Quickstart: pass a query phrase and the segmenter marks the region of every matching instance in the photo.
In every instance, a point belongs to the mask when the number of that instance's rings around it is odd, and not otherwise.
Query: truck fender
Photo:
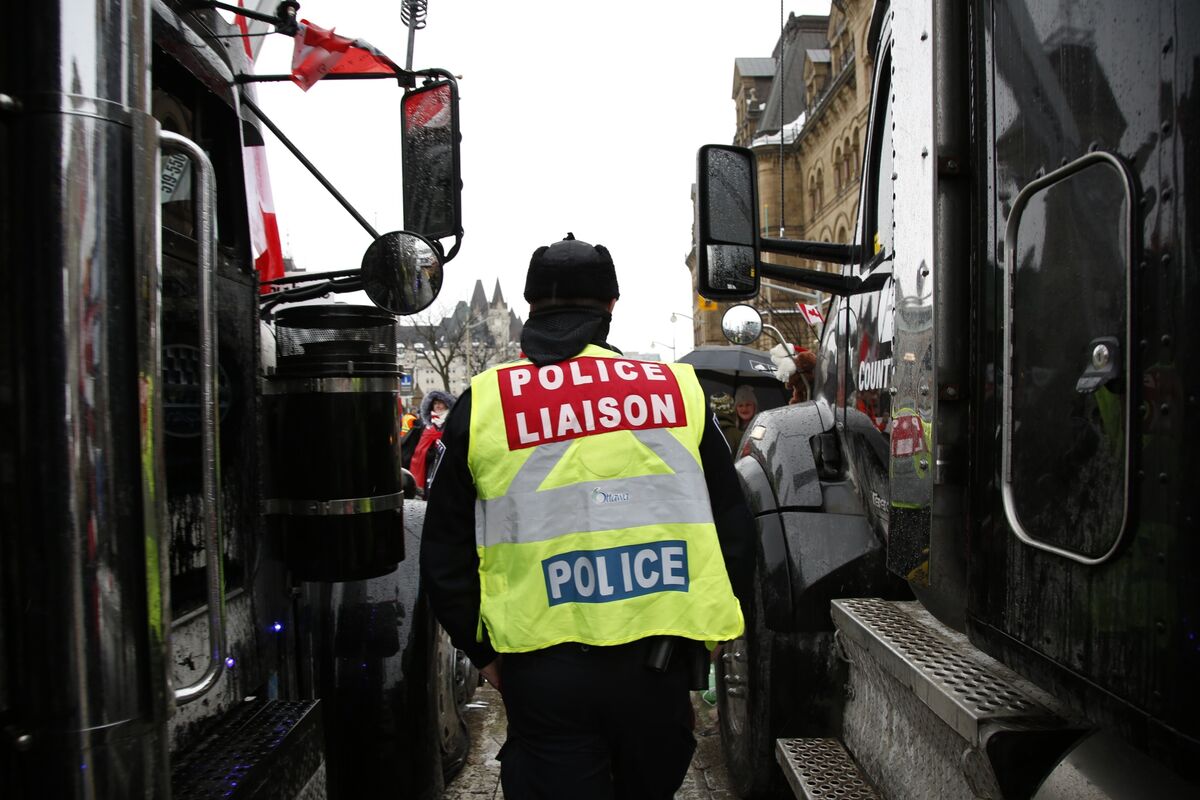
[[[774,507],[781,508],[797,507],[818,508],[822,505],[822,493],[817,461],[811,442],[814,437],[833,430],[833,414],[826,403],[819,400],[767,410],[759,414],[752,420],[743,443],[744,457],[737,462],[740,466],[747,458],[757,462],[770,488]],[[754,514],[767,510],[765,493],[761,491],[761,483],[753,486],[760,494],[756,497],[747,496]],[[765,503],[760,508],[753,507],[754,502]]]
[[[758,537],[758,578],[766,627],[777,632],[833,630],[828,606],[831,600],[844,597],[866,596],[909,598],[909,591],[903,582],[891,576],[886,569],[886,545],[875,535],[856,495],[845,480],[821,481],[813,439],[832,430],[833,417],[828,408],[812,402],[774,409],[758,415],[751,424],[747,454],[734,465],[744,494],[755,518]]]

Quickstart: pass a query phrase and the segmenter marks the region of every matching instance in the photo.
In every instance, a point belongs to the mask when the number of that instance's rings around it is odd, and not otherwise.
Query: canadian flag
[[[280,237],[271,190],[264,143],[258,130],[248,123],[243,124],[243,159],[245,187],[252,253],[260,282],[282,277],[285,273]],[[270,286],[262,286],[260,290],[263,294],[271,291]]]
[[[399,73],[399,67],[380,51],[361,39],[353,40],[336,34],[333,29],[326,30],[303,19],[295,36],[295,43],[292,62],[292,80],[305,91],[326,75],[332,73]]]
[[[796,303],[796,305],[808,323],[815,328],[819,328],[824,322],[823,314],[818,306],[801,303]]]

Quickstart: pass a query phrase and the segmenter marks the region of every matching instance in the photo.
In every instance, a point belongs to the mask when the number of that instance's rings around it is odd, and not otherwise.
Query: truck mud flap
[[[194,747],[177,759],[172,772],[172,797],[176,800],[198,800],[212,798],[253,798],[257,800],[318,800],[326,797],[325,766],[321,717],[319,701],[280,701],[250,700],[234,708]]]
[[[834,599],[859,596],[877,596],[908,599],[912,594],[903,582],[887,573],[885,566],[886,551],[864,516],[818,512],[787,511],[757,517],[764,574],[761,575],[765,625],[775,631],[832,630],[829,603]]]

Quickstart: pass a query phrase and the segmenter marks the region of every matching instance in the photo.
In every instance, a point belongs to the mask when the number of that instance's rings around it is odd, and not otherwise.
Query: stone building
[[[757,157],[761,232],[764,236],[832,242],[849,242],[854,230],[873,67],[867,54],[866,40],[872,7],[870,0],[834,0],[828,16],[790,15],[770,58],[737,58],[734,63],[733,92],[736,118],[734,144],[753,148]],[[795,302],[817,303],[829,297],[789,287],[779,288],[767,279],[754,306],[790,340],[812,348],[815,338],[811,330],[800,318]],[[729,304],[721,303],[695,314],[696,345],[725,343],[719,319]],[[834,270],[840,267],[765,253],[763,259],[775,263]],[[687,258],[695,286],[695,253]],[[757,346],[769,348],[774,340],[764,336]]]
[[[452,312],[439,320],[435,318],[401,324],[398,331],[401,369],[412,377],[411,395],[402,396],[406,405],[418,403],[428,389],[444,389],[456,395],[461,394],[469,385],[471,377],[487,368],[517,358],[520,350],[520,339],[523,323],[506,303],[497,279],[490,301],[486,294],[481,281],[477,280],[470,301],[458,301]],[[439,359],[430,357],[433,349],[440,349],[448,358],[448,382],[433,365]]]

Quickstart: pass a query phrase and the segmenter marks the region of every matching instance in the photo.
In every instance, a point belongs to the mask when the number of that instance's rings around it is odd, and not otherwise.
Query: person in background
[[[413,417],[406,429],[402,423],[401,451],[402,465],[404,469],[411,471],[411,463],[412,457],[424,426],[420,416],[411,412],[405,417]]]
[[[619,291],[609,251],[569,237],[534,252],[524,291],[531,310],[520,340],[525,359],[489,369],[474,378],[447,422],[440,476],[429,497],[420,553],[422,583],[441,626],[503,696],[509,729],[499,756],[504,796],[510,800],[537,798],[670,800],[684,780],[695,746],[689,688],[708,671],[704,643],[740,637],[744,626],[739,604],[752,597],[755,525],[739,488],[726,443],[690,365],[628,360],[606,340]]]
[[[739,441],[741,433],[745,431],[751,421],[758,411],[758,404],[757,397],[752,387],[748,385],[742,385],[737,388],[734,397],[734,401],[736,416],[736,425],[739,432]]]
[[[430,486],[441,454],[444,449],[440,443],[446,418],[455,403],[455,395],[439,390],[430,390],[423,398],[420,409],[421,428],[412,453],[408,468],[413,475],[418,491],[424,493]],[[410,436],[418,435],[418,430],[415,428],[410,431]]]
[[[408,434],[414,424],[418,418],[417,415],[409,411],[405,412],[402,408],[401,425],[401,436]]]
[[[742,436],[742,430],[738,428],[733,397],[726,392],[710,395],[709,400],[713,413],[722,432],[726,438],[731,453],[736,460],[738,447]]]

